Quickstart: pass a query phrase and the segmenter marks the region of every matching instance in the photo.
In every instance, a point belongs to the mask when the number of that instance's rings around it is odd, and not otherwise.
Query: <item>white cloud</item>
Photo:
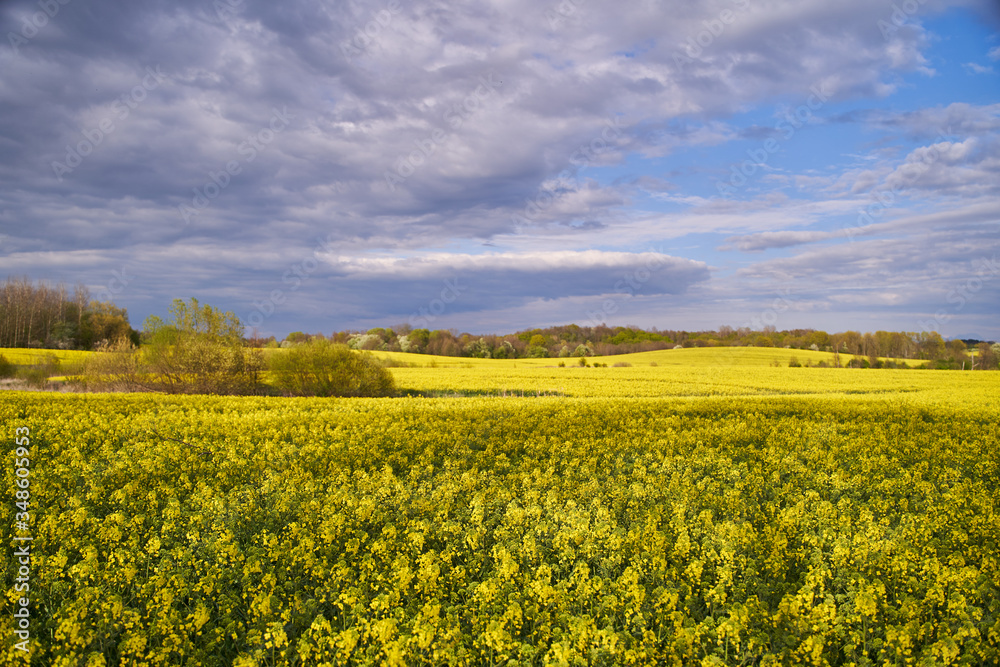
[[[969,71],[974,74],[993,74],[994,72],[993,67],[983,66],[976,63],[966,63],[962,66]]]

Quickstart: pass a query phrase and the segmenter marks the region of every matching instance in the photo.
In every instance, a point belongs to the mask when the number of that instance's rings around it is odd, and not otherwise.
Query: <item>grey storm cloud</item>
[[[155,216],[156,240],[167,243],[191,232],[177,209],[211,199],[192,223],[213,234],[267,233],[253,228],[288,218],[339,231],[344,239],[409,237],[409,223],[423,216],[439,217],[432,228],[414,225],[415,238],[492,235],[509,231],[511,215],[545,178],[582,165],[570,163],[573,155],[601,134],[603,124],[626,111],[620,144],[635,145],[643,119],[724,112],[769,92],[837,77],[841,90],[874,85],[871,62],[891,57],[874,27],[876,12],[865,3],[783,3],[767,14],[748,5],[693,64],[675,57],[718,11],[712,3],[675,14],[649,6],[625,12],[595,3],[580,6],[574,20],[552,20],[559,5],[472,3],[267,3],[248,0],[67,4],[24,45],[2,51],[2,163],[6,192],[35,194],[4,198],[2,224],[30,223],[56,249],[87,243],[121,244],[148,232],[120,229],[101,220],[110,201],[127,214]],[[19,31],[38,6],[24,2],[6,4],[0,22],[3,34]],[[861,23],[858,12],[872,16],[872,30],[840,43],[831,28]],[[651,43],[642,63],[616,54],[641,43]],[[291,118],[282,132],[271,136],[268,127],[277,108]],[[61,202],[60,215],[37,214],[36,200]],[[755,65],[719,64],[739,52]],[[815,55],[803,69],[796,53],[807,46]],[[463,216],[472,209],[482,214],[469,230]],[[860,60],[850,41],[870,40]],[[614,207],[621,202],[613,196],[597,206]],[[813,38],[822,25],[830,40]],[[53,166],[74,163],[70,173]]]
[[[5,271],[84,282],[98,290],[125,264],[137,276],[120,296],[124,304],[161,312],[167,299],[201,290],[236,308],[284,288],[286,272],[314,254],[317,238],[336,248],[322,265],[288,304],[305,318],[317,312],[362,312],[371,319],[405,312],[433,297],[445,277],[462,274],[478,292],[475,309],[504,308],[526,300],[607,294],[641,253],[581,252],[597,234],[613,235],[624,223],[634,183],[664,191],[672,186],[644,176],[603,185],[593,176],[600,166],[625,164],[630,155],[663,156],[689,145],[711,146],[741,137],[724,119],[774,96],[802,98],[818,85],[835,100],[888,94],[898,83],[889,73],[926,69],[919,51],[927,37],[911,26],[887,40],[878,27],[888,8],[868,1],[785,0],[763,3],[741,0],[629,4],[474,0],[470,2],[383,0],[340,2],[239,0],[17,1],[0,4],[0,250]],[[705,264],[671,256],[645,286],[649,294],[674,295],[710,279]],[[578,253],[542,255],[529,249],[475,259],[466,249],[502,237],[537,233]],[[953,106],[941,111],[941,120],[972,129],[994,127],[996,108],[966,109]],[[926,175],[926,186],[953,187],[955,173]],[[461,247],[451,259],[426,259],[444,247]],[[985,156],[976,162],[979,175],[994,173]],[[932,13],[947,4],[929,0],[920,11]],[[767,130],[750,127],[742,137],[763,138]],[[763,237],[736,245],[754,251]]]
[[[688,288],[709,278],[709,268],[705,263],[652,252],[640,253],[606,252],[593,250],[488,254],[484,255],[440,254],[409,258],[382,257],[378,258],[327,257],[334,278],[348,290],[354,285],[378,286],[386,297],[381,306],[388,308],[403,309],[412,304],[427,305],[440,300],[451,314],[518,305],[537,299],[550,300],[581,296],[624,295],[677,295],[686,292]]]

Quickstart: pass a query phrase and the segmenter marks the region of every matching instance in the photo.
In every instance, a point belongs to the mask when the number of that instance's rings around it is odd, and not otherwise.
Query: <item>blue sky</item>
[[[0,273],[88,286],[94,296],[127,307],[134,324],[167,310],[171,299],[193,297],[234,312],[265,335],[409,324],[484,333],[574,322],[697,330],[721,326],[922,331],[1000,339],[1000,15],[994,2],[725,0],[607,5],[586,0],[468,2],[408,1],[269,3],[245,0],[115,3],[99,0],[48,8],[33,2],[5,3],[0,13]]]

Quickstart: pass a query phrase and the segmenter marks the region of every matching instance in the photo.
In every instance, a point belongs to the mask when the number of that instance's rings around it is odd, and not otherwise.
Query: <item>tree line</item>
[[[63,282],[54,286],[44,282],[36,284],[24,277],[18,278],[8,277],[0,286],[0,347],[92,350],[110,341],[127,338],[138,345],[139,333],[130,326],[126,310],[111,303],[93,300],[86,286],[79,284],[70,290]]]
[[[647,330],[632,326],[581,326],[574,324],[524,330],[512,334],[483,336],[449,330],[427,330],[403,324],[392,327],[379,327],[363,331],[337,331],[328,336],[293,332],[280,342],[273,337],[267,339],[253,338],[250,343],[257,346],[290,346],[306,341],[323,338],[360,350],[375,350],[462,357],[498,358],[559,358],[585,356],[607,356],[675,348],[733,346],[773,347],[830,352],[864,358],[854,363],[877,367],[884,367],[888,360],[919,360],[934,368],[959,368],[997,369],[1000,346],[990,341],[954,340],[946,342],[938,332],[849,331],[834,333],[811,329],[777,330],[770,326],[761,331],[723,326],[714,331]]]
[[[236,316],[190,302],[175,302],[169,324],[154,317],[147,320],[141,333],[131,327],[126,309],[93,299],[83,284],[70,289],[63,284],[34,283],[25,278],[9,278],[0,285],[0,347],[99,350],[145,347],[144,359],[154,364],[161,381],[184,386],[191,378],[173,368],[172,355],[198,355],[208,339],[213,341],[211,349],[218,351],[220,341],[226,341],[229,368],[260,373],[261,364],[245,351],[266,347],[292,346],[321,340],[358,351],[386,351],[448,356],[504,359],[608,356],[681,347],[747,346],[818,350],[860,357],[850,363],[878,367],[895,364],[891,360],[917,360],[932,368],[998,369],[1000,346],[989,341],[944,340],[938,332],[850,331],[833,333],[812,329],[777,330],[767,326],[761,331],[723,326],[713,331],[692,331],[628,326],[583,326],[572,324],[530,329],[502,335],[476,335],[453,330],[414,328],[408,324],[373,328],[366,331],[344,330],[327,335],[292,332],[282,341],[244,335],[245,328]],[[222,374],[240,377],[243,371]],[[212,363],[223,364],[217,355]],[[202,330],[214,327],[212,334]]]

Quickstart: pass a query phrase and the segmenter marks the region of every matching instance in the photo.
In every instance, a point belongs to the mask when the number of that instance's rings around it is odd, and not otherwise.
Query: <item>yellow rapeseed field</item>
[[[31,665],[627,665],[997,665],[1000,659],[1000,374],[942,371],[787,368],[790,350],[755,351],[674,351],[589,360],[632,363],[632,367],[556,367],[557,360],[475,361],[391,369],[406,397],[383,399],[306,399],[0,392],[0,418],[6,443],[1,512],[8,611],[30,597]],[[30,433],[28,519],[19,529],[15,434],[19,427]],[[30,536],[30,593],[16,592],[15,537]],[[5,664],[29,664],[10,638],[3,647]],[[1,636],[15,638],[16,622],[10,610],[0,616]]]
[[[81,350],[60,350],[17,348],[0,348],[0,355],[13,364],[24,365],[43,364],[53,358],[61,364],[79,364],[88,356],[95,353]]]

